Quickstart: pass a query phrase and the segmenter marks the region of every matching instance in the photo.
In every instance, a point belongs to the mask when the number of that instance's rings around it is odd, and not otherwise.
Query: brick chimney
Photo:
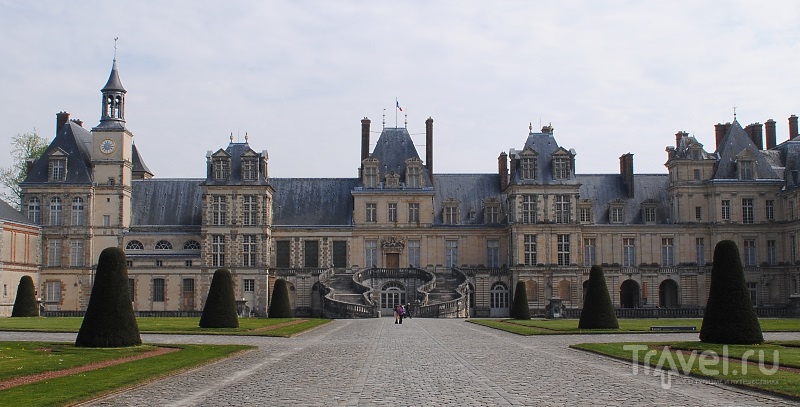
[[[433,120],[430,116],[425,122],[426,128],[426,160],[425,162],[427,167],[431,182],[432,184],[434,181],[433,150]]]
[[[628,197],[634,197],[634,187],[633,164],[633,153],[626,153],[620,157],[620,172],[622,179],[624,185],[626,189]]]
[[[765,122],[766,140],[766,147],[768,150],[774,148],[776,145],[776,122],[772,119],[770,119]]]
[[[745,126],[744,130],[750,139],[753,143],[759,150],[763,150],[762,127],[761,123],[755,123]]]
[[[69,118],[70,114],[64,111],[60,111],[62,112],[57,113],[56,134],[57,134],[60,129],[69,121]]]
[[[793,139],[798,136],[798,118],[796,115],[792,114],[788,119],[789,123],[789,140]]]
[[[716,149],[720,149],[719,148],[721,141],[727,133],[730,128],[731,124],[732,123],[727,123],[723,124],[719,123],[715,125],[715,128]]]
[[[680,140],[684,137],[688,136],[688,132],[682,131],[680,131],[675,134],[676,138],[676,148],[680,146]]]
[[[368,158],[369,154],[370,132],[370,125],[371,121],[366,117],[361,120],[361,160],[362,164],[360,164],[359,169],[359,178],[363,177],[362,176],[363,168],[363,160]]]
[[[81,119],[77,119],[78,118],[74,119],[69,120],[74,123],[75,123],[81,127],[83,127],[83,121]]]
[[[500,180],[500,192],[505,191],[508,185],[508,165],[507,154],[502,151],[498,158],[498,173]]]

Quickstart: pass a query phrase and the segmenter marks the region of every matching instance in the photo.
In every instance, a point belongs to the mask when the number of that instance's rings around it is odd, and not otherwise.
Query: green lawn
[[[618,319],[620,328],[616,330],[586,330],[578,329],[578,319],[539,319],[523,320],[501,319],[469,319],[470,322],[522,335],[567,334],[627,333],[650,333],[650,326],[695,326],[698,333],[702,324],[702,319]],[[800,332],[800,319],[779,319],[765,318],[760,320],[763,332],[789,331],[794,332]]]
[[[27,406],[60,405],[73,404],[179,372],[226,357],[236,352],[252,349],[254,347],[238,345],[163,345],[180,349],[179,351],[111,366],[82,373],[19,386],[0,391],[0,405]],[[70,344],[42,342],[0,342],[0,380],[54,370],[59,370],[82,365],[95,361],[122,358],[156,348],[149,345],[127,348],[76,348]]]
[[[669,370],[678,374],[687,374],[700,379],[731,384],[738,386],[762,390],[796,398],[800,397],[800,374],[797,369],[800,368],[800,341],[769,342],[761,345],[724,345],[695,342],[619,343],[587,343],[572,345],[571,347],[635,363],[631,368],[635,374],[662,375],[662,387],[665,383],[663,370]],[[657,369],[643,369],[637,365],[652,367]],[[749,363],[742,364],[743,360]]]
[[[327,319],[308,319],[303,322],[274,329],[269,328],[274,326],[302,320],[298,318],[239,318],[239,328],[199,328],[199,317],[181,317],[169,318],[141,317],[136,319],[141,333],[169,333],[192,334],[213,334],[288,337],[331,321]],[[30,331],[53,332],[79,332],[83,317],[33,317],[31,318],[0,318],[0,331]]]

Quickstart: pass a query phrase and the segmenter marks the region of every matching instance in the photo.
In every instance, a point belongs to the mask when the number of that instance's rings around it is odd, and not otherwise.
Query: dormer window
[[[378,181],[379,173],[378,168],[379,162],[375,159],[365,159],[363,163],[364,170],[363,171],[363,180],[362,180],[364,188],[378,188]]]
[[[443,204],[443,223],[445,224],[452,225],[460,223],[459,220],[460,219],[459,212],[459,202],[455,199],[450,198],[446,200]]]
[[[67,160],[65,156],[57,155],[59,156],[51,156],[50,161],[50,181],[65,181],[67,172]]]
[[[609,223],[620,224],[624,222],[624,210],[625,204],[621,201],[615,201],[610,204],[609,209]]]
[[[257,180],[258,177],[257,162],[255,159],[247,158],[248,159],[243,158],[241,162],[241,174],[242,180],[246,181],[250,181]]]
[[[558,180],[565,180],[570,178],[570,170],[569,159],[566,157],[554,157],[552,163],[553,179]]]
[[[230,176],[230,159],[226,157],[221,157],[213,159],[213,178],[216,180],[228,180]]]
[[[579,222],[582,224],[589,224],[593,223],[593,203],[589,200],[581,200],[578,204],[578,210]]]
[[[526,150],[520,154],[520,178],[524,180],[532,180],[537,179],[537,159],[534,152],[531,150]]]
[[[656,216],[656,204],[653,202],[647,202],[642,204],[642,217],[643,223],[648,224],[655,224],[657,219]]]
[[[755,179],[754,162],[750,160],[739,160],[738,164],[739,174],[739,180],[751,180]]]
[[[423,188],[422,171],[422,161],[415,158],[413,158],[406,161],[406,180],[405,180],[407,188]]]
[[[484,202],[484,224],[500,224],[500,202],[497,198],[492,198]]]

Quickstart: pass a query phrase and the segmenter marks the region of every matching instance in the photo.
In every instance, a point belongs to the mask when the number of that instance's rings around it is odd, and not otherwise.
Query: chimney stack
[[[70,114],[64,111],[62,111],[58,113],[57,114],[56,134],[58,134],[58,132],[69,120],[69,116]]]
[[[765,122],[766,140],[766,146],[767,150],[774,148],[776,145],[777,138],[776,137],[776,122],[772,119],[770,119]]]
[[[75,123],[81,127],[83,127],[83,121],[81,119],[75,118],[77,119],[71,119],[70,121]]]
[[[716,149],[720,149],[719,148],[721,141],[727,133],[730,128],[731,124],[732,123],[727,123],[723,124],[719,123],[715,125],[715,129]]]
[[[792,114],[789,118],[789,140],[793,139],[798,136],[798,118],[796,115]]]
[[[507,154],[502,151],[498,158],[498,173],[500,180],[500,192],[505,191],[508,185],[508,165]]]
[[[634,187],[633,164],[633,153],[628,153],[620,156],[620,172],[624,186],[626,187],[627,195],[629,197],[634,197]]]
[[[677,149],[680,145],[680,140],[684,137],[688,136],[688,132],[682,131],[680,131],[675,134],[676,138],[676,147]]]
[[[430,116],[425,122],[426,126],[426,164],[429,174],[431,182],[432,184],[434,181],[433,150],[433,120]]]
[[[759,123],[754,123],[747,125],[744,129],[746,133],[755,146],[760,150],[763,150],[762,125]]]
[[[361,120],[361,162],[362,162],[359,166],[359,178],[363,177],[362,176],[363,168],[363,160],[368,158],[369,154],[370,132],[370,125],[371,121],[366,117]]]

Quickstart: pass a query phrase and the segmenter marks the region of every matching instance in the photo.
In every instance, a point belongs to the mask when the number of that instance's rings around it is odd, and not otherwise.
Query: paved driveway
[[[695,340],[698,334],[555,336],[522,337],[468,323],[458,319],[411,319],[397,326],[391,318],[359,320],[338,320],[295,338],[234,337],[179,335],[142,335],[147,343],[239,343],[257,345],[258,349],[179,375],[97,401],[91,405],[245,406],[262,405],[332,405],[348,406],[367,405],[461,406],[468,405],[651,406],[670,405],[709,406],[794,405],[798,403],[718,384],[673,379],[669,389],[663,388],[661,377],[634,373],[630,364],[570,349],[570,343],[620,341]],[[0,333],[0,340],[25,339],[74,340],[74,334]],[[767,334],[768,339],[793,338],[797,334]]]

